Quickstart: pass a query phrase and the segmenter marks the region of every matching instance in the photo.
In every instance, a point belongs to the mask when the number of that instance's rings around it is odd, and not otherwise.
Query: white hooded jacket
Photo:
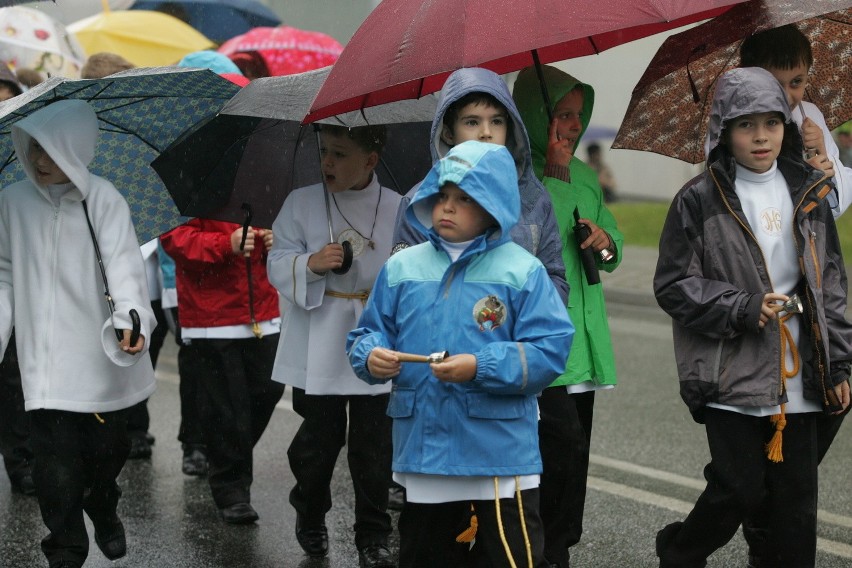
[[[0,349],[6,350],[13,326],[15,330],[26,410],[45,408],[79,412],[106,412],[126,408],[150,396],[156,385],[146,343],[142,354],[130,355],[120,350],[113,328],[130,329],[130,309],[136,309],[141,319],[141,334],[147,339],[156,324],[150,305],[143,262],[127,203],[111,182],[90,173],[87,168],[94,156],[99,124],[93,109],[81,100],[64,100],[49,105],[16,123],[11,131],[15,152],[29,178],[0,190]],[[31,138],[35,138],[73,184],[55,206],[47,187],[38,184],[34,168],[27,158]],[[81,200],[85,199],[100,248],[116,311],[114,318],[110,318],[93,244]]]

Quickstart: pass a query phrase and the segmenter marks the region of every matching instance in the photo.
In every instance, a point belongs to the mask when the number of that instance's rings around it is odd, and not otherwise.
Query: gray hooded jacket
[[[512,134],[506,145],[516,162],[521,203],[520,221],[510,230],[511,239],[538,258],[545,267],[563,302],[567,302],[568,292],[559,231],[550,197],[543,185],[536,177],[532,167],[530,146],[527,132],[505,82],[494,72],[480,68],[463,68],[450,75],[439,95],[437,108],[431,131],[431,149],[433,164],[444,157],[450,148],[441,137],[444,115],[451,104],[473,91],[491,94],[506,107],[513,122]],[[412,227],[405,218],[404,211],[420,185],[410,191],[400,206],[394,238],[395,249],[424,242],[426,237]]]
[[[848,379],[852,351],[852,326],[845,320],[847,281],[833,217],[825,197],[832,189],[822,172],[809,167],[801,158],[802,142],[795,124],[788,121],[790,115],[784,92],[772,75],[762,69],[744,68],[726,72],[718,81],[711,112],[710,137],[713,146],[707,170],[686,184],[674,199],[663,228],[654,288],[658,303],[673,319],[674,344],[682,397],[697,420],[701,421],[701,411],[708,402],[740,406],[773,406],[785,401],[781,376],[781,330],[778,320],[771,320],[762,330],[758,324],[763,296],[773,290],[763,253],[735,192],[736,161],[726,146],[720,143],[725,122],[742,115],[774,111],[783,113],[787,121],[782,149],[776,163],[787,183],[794,206],[794,240],[803,277],[798,292],[805,304],[799,350],[803,364],[804,398],[824,402],[824,389]]]

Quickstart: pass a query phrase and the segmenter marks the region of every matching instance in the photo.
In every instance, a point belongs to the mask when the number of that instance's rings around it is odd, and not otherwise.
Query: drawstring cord
[[[799,372],[800,364],[799,351],[785,322],[795,314],[788,313],[781,317],[781,379],[782,393],[786,391],[786,380],[793,377]],[[765,447],[768,459],[775,463],[783,462],[782,444],[783,432],[786,426],[786,403],[781,403],[780,412],[770,418],[770,422],[776,427],[772,437]],[[786,356],[788,349],[793,359],[793,368],[788,370]]]
[[[533,568],[532,551],[524,514],[522,497],[520,485],[520,476],[515,476],[515,493],[518,506],[521,527],[524,538],[525,548],[529,568]],[[494,476],[495,508],[499,534],[511,568],[517,568],[505,535],[500,508],[499,485],[499,478]],[[471,515],[470,526],[455,538],[457,543],[473,542],[478,528],[478,520],[473,506],[471,503],[471,509],[474,513]]]

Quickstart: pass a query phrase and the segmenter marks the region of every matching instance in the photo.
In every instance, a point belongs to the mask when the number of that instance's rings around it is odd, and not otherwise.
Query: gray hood
[[[16,155],[28,177],[36,186],[45,189],[37,181],[35,169],[27,157],[31,138],[34,138],[80,191],[84,199],[88,196],[90,185],[90,174],[88,167],[94,157],[98,133],[98,120],[95,111],[85,101],[68,99],[55,102],[46,106],[14,124],[10,130]]]
[[[727,121],[743,115],[770,112],[783,112],[786,124],[791,122],[791,113],[786,95],[781,85],[773,75],[764,69],[755,67],[732,69],[721,75],[717,81],[710,113],[708,129],[708,146],[712,152],[719,143],[724,125]]]

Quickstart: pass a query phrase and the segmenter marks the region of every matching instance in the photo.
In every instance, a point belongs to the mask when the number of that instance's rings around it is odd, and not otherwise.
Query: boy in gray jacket
[[[827,199],[831,189],[825,173],[804,163],[802,139],[791,117],[785,93],[771,73],[759,68],[738,68],[724,73],[717,82],[709,124],[711,151],[706,171],[686,184],[675,197],[664,226],[654,284],[658,304],[673,318],[674,343],[682,397],[697,421],[705,424],[712,462],[704,469],[708,484],[686,520],[665,526],[657,535],[656,548],[661,567],[704,567],[708,556],[731,540],[741,523],[766,503],[769,509],[769,536],[760,555],[774,566],[814,566],[816,547],[817,462],[817,416],[824,411],[839,412],[849,405],[849,372],[852,355],[852,327],[844,318],[847,285],[834,219]],[[805,314],[780,308],[795,293],[801,298]]]

